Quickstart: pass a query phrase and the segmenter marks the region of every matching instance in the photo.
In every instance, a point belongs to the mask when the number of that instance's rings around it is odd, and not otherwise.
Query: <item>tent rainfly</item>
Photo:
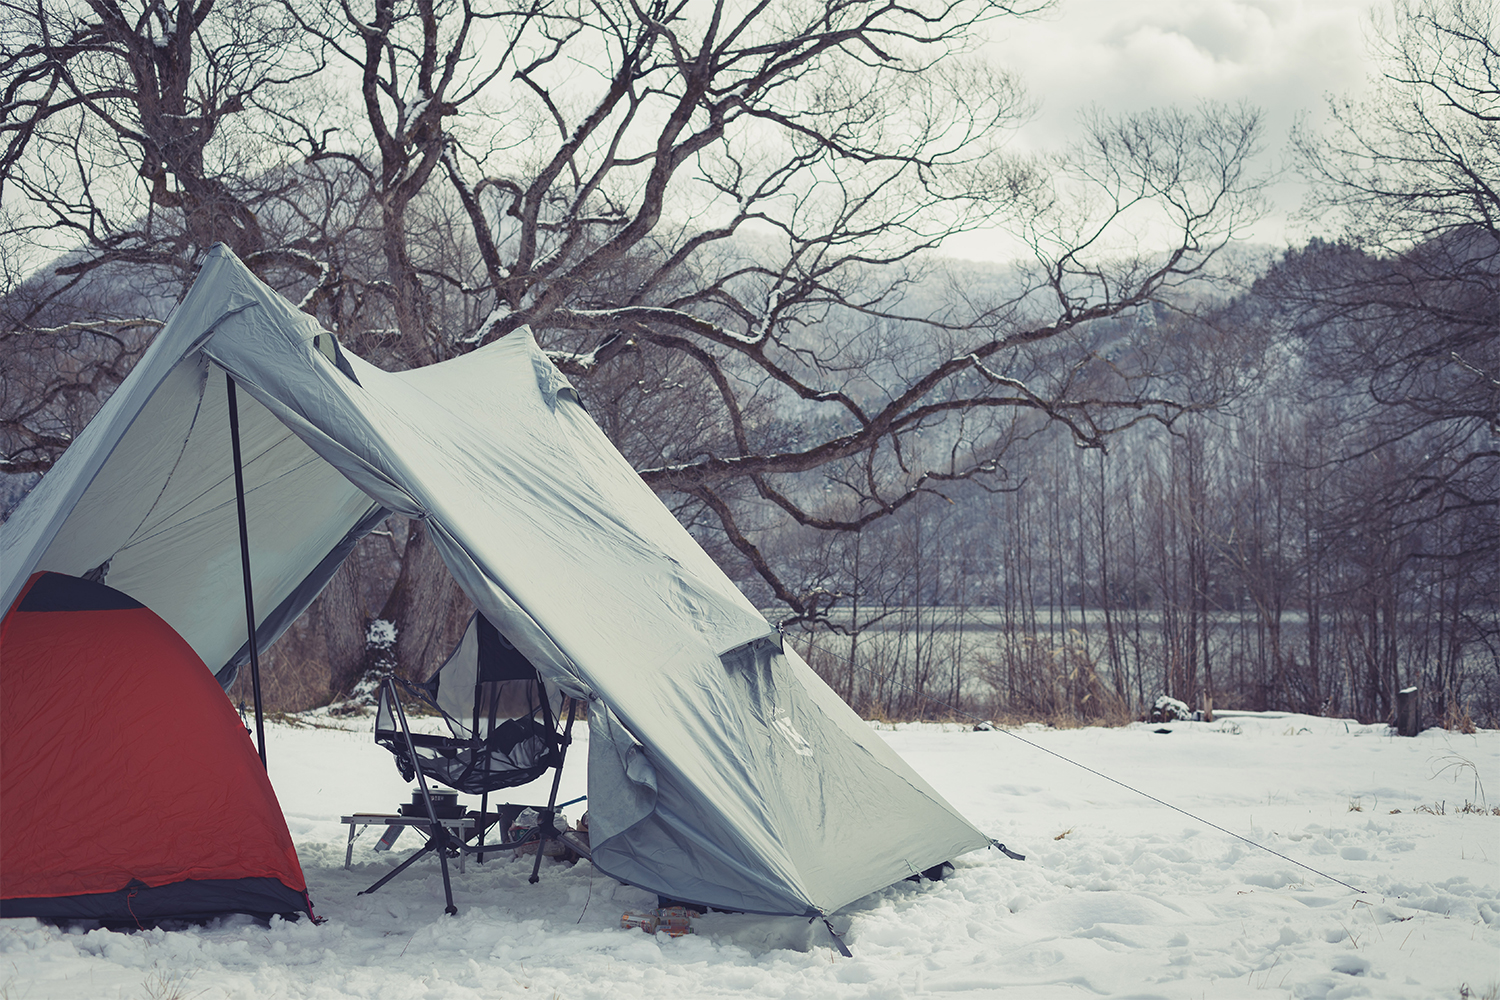
[[[0,529],[0,607],[9,608],[38,569],[102,580],[163,618],[226,686],[248,659],[226,379],[237,383],[257,644],[267,647],[311,602],[358,539],[391,513],[422,519],[448,570],[477,607],[538,669],[546,683],[588,703],[588,781],[593,861],[607,875],[674,899],[726,909],[773,914],[826,915],[861,897],[990,842],[903,761],[816,676],[671,515],[587,415],[574,390],[523,329],[462,357],[418,370],[389,374],[340,349],[332,336],[261,283],[221,245],[210,251],[195,284],[132,372],[56,465]]]

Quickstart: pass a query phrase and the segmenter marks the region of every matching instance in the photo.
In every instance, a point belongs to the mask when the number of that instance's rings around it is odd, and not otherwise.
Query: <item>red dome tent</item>
[[[167,919],[197,919],[235,911],[263,915],[309,911],[305,880],[280,807],[255,747],[213,675],[189,645],[159,616],[118,589],[74,577],[45,572],[33,575],[0,626],[0,877],[0,917],[28,916],[140,924]]]

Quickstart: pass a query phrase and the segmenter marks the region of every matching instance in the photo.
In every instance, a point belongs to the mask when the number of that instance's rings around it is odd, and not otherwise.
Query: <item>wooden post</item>
[[[1396,704],[1396,727],[1399,735],[1409,737],[1417,736],[1421,729],[1420,716],[1420,701],[1417,687],[1414,686],[1398,690]]]

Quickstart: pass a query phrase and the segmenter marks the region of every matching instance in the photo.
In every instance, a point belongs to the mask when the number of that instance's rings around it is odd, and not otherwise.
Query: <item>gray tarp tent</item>
[[[756,913],[822,914],[989,842],[870,730],[803,662],[671,515],[586,414],[567,382],[524,329],[454,361],[390,374],[338,349],[315,322],[259,282],[228,250],[215,247],[192,288],[125,382],[0,531],[0,607],[8,608],[34,570],[96,575],[160,614],[226,682],[247,656],[225,373],[238,384],[255,604],[264,647],[309,604],[356,540],[390,512],[423,519],[448,569],[475,604],[538,668],[547,682],[587,702],[590,727],[588,781],[594,862],[608,875],[675,899]]]

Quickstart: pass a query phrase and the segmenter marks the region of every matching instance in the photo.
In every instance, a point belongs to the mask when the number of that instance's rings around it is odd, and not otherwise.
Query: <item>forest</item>
[[[983,57],[985,31],[1047,7],[965,0],[821,0],[812,4],[577,0],[537,5],[448,0],[97,0],[47,5],[0,0],[0,511],[8,514],[130,371],[213,243],[222,243],[354,352],[391,371],[435,363],[528,328],[641,476],[842,697],[867,717],[1115,722],[1142,717],[1163,694],[1197,709],[1289,710],[1379,722],[1392,716],[1397,691],[1417,687],[1425,723],[1460,729],[1500,726],[1500,44],[1491,0],[1394,0],[1369,38],[1383,76],[1368,96],[1331,98],[1318,125],[1269,136],[1254,106],[1205,103],[1081,120],[1074,143],[1045,155],[1013,153],[1009,141],[1031,108],[1023,81]],[[369,535],[263,663],[269,704],[289,710],[345,700],[372,669],[421,676],[441,662],[472,611],[416,523],[394,517]],[[1324,234],[1287,248],[1247,243],[1271,181],[1254,166],[1266,145],[1285,146]],[[990,265],[943,256],[943,240],[980,229],[1004,231],[1021,253]]]

